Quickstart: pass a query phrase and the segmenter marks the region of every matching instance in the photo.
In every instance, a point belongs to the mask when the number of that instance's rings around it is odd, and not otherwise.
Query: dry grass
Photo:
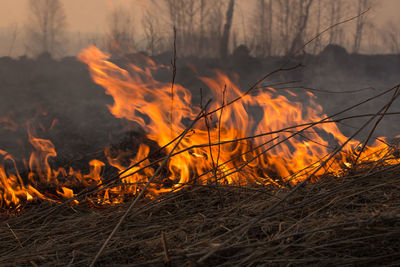
[[[98,266],[119,265],[160,265],[169,264],[173,266],[197,265],[204,266],[216,265],[227,266],[237,265],[250,266],[262,264],[275,265],[399,265],[400,261],[400,165],[379,168],[365,177],[368,168],[342,178],[326,177],[315,183],[310,183],[299,189],[276,209],[266,215],[264,211],[273,205],[291,189],[224,187],[194,185],[172,194],[167,194],[156,200],[143,199],[128,216],[97,262]],[[49,203],[36,203],[26,208],[21,215],[4,218],[0,232],[0,265],[84,266],[89,264],[102,244],[125,211],[128,205],[98,209],[90,209],[84,204],[73,207],[62,207],[44,218],[40,218],[41,212],[49,209]],[[211,255],[199,264],[198,260],[211,251]]]

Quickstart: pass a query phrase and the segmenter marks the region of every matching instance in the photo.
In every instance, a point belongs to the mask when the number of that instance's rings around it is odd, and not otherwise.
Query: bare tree
[[[310,8],[313,2],[313,0],[303,0],[298,2],[298,15],[294,29],[294,37],[289,50],[287,54],[290,55],[294,55],[299,49],[303,48],[304,42],[305,33],[307,28],[310,15]]]
[[[142,18],[142,24],[144,32],[146,50],[150,52],[151,55],[162,52],[163,47],[163,43],[164,37],[161,30],[161,27],[158,15],[154,14],[153,12],[147,11]]]
[[[280,31],[280,44],[285,54],[289,50],[288,45],[289,44],[291,20],[292,9],[291,5],[290,0],[278,0],[278,11],[280,15],[278,18],[278,20]]]
[[[10,41],[7,53],[8,56],[12,56],[15,46],[16,42],[19,32],[18,26],[16,23],[9,25],[8,34],[7,34],[10,38],[9,42]]]
[[[206,2],[205,0],[201,0],[200,3],[200,28],[199,45],[199,49],[200,55],[203,51],[204,47],[204,30],[205,12]]]
[[[354,37],[353,48],[353,53],[358,53],[360,50],[362,40],[364,32],[367,19],[367,14],[365,14],[357,17]],[[357,10],[358,14],[360,14],[372,6],[372,1],[370,0],[358,0]]]
[[[223,34],[221,39],[220,50],[220,55],[223,59],[227,57],[228,51],[228,47],[230,34],[233,16],[234,10],[234,0],[230,0],[226,15],[226,19],[224,27]]]
[[[281,53],[287,55],[291,55],[296,52],[303,46],[306,33],[307,33],[309,18],[310,20],[310,13],[311,7],[314,1],[312,0],[303,0],[299,1],[289,0],[277,0],[277,8],[276,12],[281,15],[277,19],[277,23],[280,30],[279,32],[280,38],[279,46],[281,47]]]
[[[383,40],[387,50],[389,53],[400,54],[400,26],[392,21],[389,21],[385,26],[383,31],[382,32]]]
[[[342,16],[343,6],[344,5],[341,0],[337,0],[335,1],[329,1],[329,21],[329,25],[333,25],[337,24],[340,20]],[[333,27],[329,32],[329,39],[328,44],[338,44],[338,43],[341,38],[342,28],[340,27]]]
[[[322,14],[322,5],[321,0],[317,0],[317,6],[315,27],[315,31],[314,36],[318,36],[315,40],[314,43],[312,51],[313,54],[316,54],[321,48],[321,37],[319,36],[317,35],[319,34],[321,30]]]
[[[133,29],[134,22],[133,18],[131,14],[128,10],[121,7],[117,7],[112,10],[109,16],[108,21],[108,31],[106,35],[106,46],[110,52],[114,54],[132,52],[134,47],[134,27]]]
[[[273,34],[272,30],[273,26],[273,0],[257,0],[255,7],[255,16],[252,17],[253,23],[251,24],[255,25],[253,29],[253,44],[249,46],[253,47],[254,51],[257,56],[270,56],[272,53],[272,38]]]
[[[204,38],[203,42],[206,49],[202,49],[208,56],[212,56],[216,57],[220,56],[220,41],[222,37],[224,24],[224,8],[226,7],[224,1],[218,1],[208,9],[208,15],[205,24],[206,25],[204,34]]]
[[[26,45],[28,51],[35,55],[45,52],[55,55],[61,54],[63,50],[63,45],[65,42],[66,18],[64,8],[60,0],[29,0],[28,4],[29,8],[29,13],[28,22],[26,26],[28,43]]]
[[[318,35],[322,30],[330,25],[335,25],[349,13],[353,14],[349,7],[353,8],[350,2],[341,0],[255,0],[255,14],[251,17],[254,27],[252,30],[253,36],[249,44],[249,46],[257,56],[272,55],[272,54],[285,55],[291,55],[297,52],[304,47],[305,41],[317,36],[317,37],[305,50],[312,53],[318,53],[324,45],[334,43],[343,45],[345,39],[344,32],[342,27],[334,27],[326,34],[319,36]]]
[[[179,49],[178,50],[180,54],[187,55],[198,53],[198,49],[202,46],[201,34],[204,38],[204,21],[206,13],[206,6],[210,1],[202,0],[204,1],[192,0],[164,0],[168,12],[170,23],[170,29],[176,28],[176,44]]]
[[[176,29],[176,45],[178,54],[186,56],[191,55],[204,56],[202,55],[213,56],[219,56],[219,50],[222,33],[224,18],[223,11],[226,5],[226,0],[214,1],[216,0],[161,0],[163,1],[152,0],[150,10],[145,15],[142,24],[144,26],[146,47],[151,52],[161,52],[160,49],[170,47],[173,40],[173,33],[172,29]],[[153,49],[151,47],[158,47]]]

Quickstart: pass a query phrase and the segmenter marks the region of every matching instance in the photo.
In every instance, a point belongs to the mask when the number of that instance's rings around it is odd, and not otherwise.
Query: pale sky
[[[140,12],[145,4],[147,0],[62,0],[67,18],[68,24],[68,30],[73,32],[77,31],[84,32],[104,32],[105,23],[108,13],[112,10],[113,6],[122,5],[133,10],[135,9]],[[9,26],[16,23],[22,27],[26,20],[28,0],[0,0],[0,28]]]

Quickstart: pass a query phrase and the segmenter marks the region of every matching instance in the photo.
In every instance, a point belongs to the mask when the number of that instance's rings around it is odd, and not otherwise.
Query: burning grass
[[[3,213],[0,249],[0,264],[9,265],[140,265],[217,265],[300,264],[304,265],[394,263],[400,256],[398,240],[400,220],[398,202],[399,146],[379,137],[372,146],[373,133],[399,94],[399,85],[385,91],[329,116],[323,115],[321,106],[313,102],[311,92],[309,106],[290,100],[270,88],[266,91],[259,85],[269,74],[243,93],[229,77],[217,71],[214,78],[200,77],[218,101],[209,101],[204,105],[192,106],[190,90],[178,85],[173,85],[175,91],[171,93],[171,84],[158,82],[152,76],[152,70],[157,68],[151,60],[145,69],[131,64],[128,70],[120,68],[96,48],[92,47],[81,54],[80,59],[87,63],[93,80],[105,88],[107,93],[113,96],[114,104],[108,108],[116,118],[124,118],[139,124],[145,133],[145,141],[134,145],[138,148],[128,152],[117,149],[105,149],[106,164],[94,158],[90,163],[90,173],[51,166],[48,160],[58,155],[51,141],[36,137],[32,130],[28,131],[29,141],[35,150],[29,160],[29,171],[27,177],[18,172],[16,160],[4,150],[0,152],[8,166],[0,165],[2,206],[8,213]],[[349,110],[392,92],[390,100],[373,114],[359,115],[366,118],[366,122],[349,137],[343,136],[336,123],[349,119],[344,114]],[[375,121],[363,143],[353,139]],[[105,176],[104,169],[112,167],[117,174]],[[257,118],[248,111],[255,107],[261,111]],[[10,216],[11,207],[15,207],[16,214]]]
[[[282,265],[293,264],[299,265],[360,264],[398,265],[400,261],[400,207],[398,201],[400,197],[400,165],[383,167],[372,164],[342,178],[326,177],[313,183],[308,183],[297,190],[285,188],[274,189],[208,185],[193,185],[177,192],[165,194],[153,200],[143,199],[128,215],[98,260],[97,265],[146,265],[151,266],[169,264],[173,266],[219,265],[223,266],[242,265],[250,266],[260,264]],[[118,222],[128,208],[126,204],[111,208],[89,209],[83,204],[73,207],[64,206],[43,217],[51,207],[44,201],[41,205],[33,204],[20,216],[7,218],[1,226],[0,265],[82,266],[89,264],[114,225]],[[288,196],[286,200],[274,209],[270,210],[278,201]]]

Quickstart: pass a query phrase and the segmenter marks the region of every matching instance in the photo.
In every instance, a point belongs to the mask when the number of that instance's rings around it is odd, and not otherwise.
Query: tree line
[[[174,43],[180,56],[227,57],[236,46],[244,44],[254,56],[262,57],[280,55],[293,56],[300,53],[319,53],[326,45],[333,44],[341,45],[351,52],[360,53],[366,47],[380,46],[392,53],[400,53],[400,28],[393,23],[386,25],[384,30],[376,28],[371,13],[366,11],[379,5],[379,1],[373,0],[252,0],[247,2],[248,19],[244,21],[243,14],[239,8],[240,0],[150,0],[147,10],[143,11],[138,22],[137,14],[126,8],[116,7],[110,11],[107,20],[107,28],[104,34],[90,37],[78,36],[81,46],[92,43],[114,54],[141,51],[154,55],[169,51]],[[67,17],[61,0],[28,0],[29,17],[24,29],[26,53],[33,55],[47,52],[55,56],[60,56],[66,53],[67,34]],[[16,27],[12,32],[9,51],[11,51],[19,32]],[[350,17],[356,17],[347,25],[339,24]],[[321,36],[317,35],[328,27],[336,24]],[[306,42],[314,38],[312,42],[305,47]]]

